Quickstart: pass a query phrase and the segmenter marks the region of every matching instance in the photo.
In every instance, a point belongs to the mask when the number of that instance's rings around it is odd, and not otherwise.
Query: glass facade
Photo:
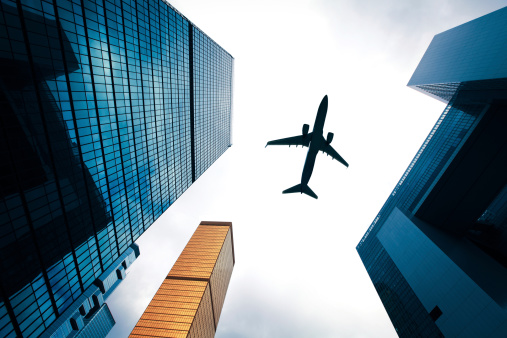
[[[231,83],[232,63],[226,62],[230,57],[223,49],[198,29],[193,29],[194,48],[193,56],[194,60],[193,67],[194,81],[193,86],[194,90],[195,142],[194,148],[197,160],[195,166],[195,177],[199,178],[208,167],[232,144],[231,135],[231,123],[230,104],[223,104],[232,102],[232,88]],[[221,138],[220,135],[227,135]]]
[[[86,325],[82,331],[78,333],[75,337],[77,338],[98,337],[105,337],[109,332],[115,323],[114,319],[109,309],[106,304],[103,304],[87,321]]]
[[[134,243],[105,271],[61,314],[39,337],[44,338],[78,337],[105,337],[115,324],[115,322],[105,301],[111,293],[126,277],[126,271],[134,260],[140,255],[139,247]]]
[[[439,85],[449,87],[459,83],[489,79],[499,79],[507,77],[507,62],[502,56],[507,53],[507,44],[499,43],[505,31],[505,19],[507,11],[507,6],[499,10],[443,32],[435,36],[409,81],[408,86]]]
[[[506,207],[504,149],[507,139],[501,129],[507,125],[504,100],[507,87],[506,61],[504,57],[493,52],[507,45],[507,7],[435,36],[408,85],[447,103],[446,108],[382,208],[357,246],[357,250],[380,298],[397,332],[400,337],[428,336],[503,336],[507,334],[507,316],[504,286],[507,281],[506,220],[504,211]],[[495,233],[497,242],[491,242]]]
[[[38,336],[68,309],[129,247],[230,145],[233,58],[173,8],[163,1],[133,0],[62,0],[18,1],[0,0],[0,138],[0,277],[0,337]]]
[[[159,289],[131,333],[130,337],[158,337],[162,336],[185,337],[214,337],[220,316],[235,261],[232,230],[232,223],[224,222],[201,222]]]

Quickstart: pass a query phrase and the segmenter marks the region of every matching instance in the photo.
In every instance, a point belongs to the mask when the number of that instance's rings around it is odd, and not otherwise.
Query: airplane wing
[[[347,167],[349,167],[349,165],[334,149],[331,145],[324,143],[320,150],[322,151],[333,158],[334,159],[338,161]]]
[[[305,136],[301,135],[287,138],[270,141],[266,144],[266,148],[269,145],[290,145],[288,146],[294,145],[298,146],[299,145],[308,147],[312,138],[312,133],[309,133]]]

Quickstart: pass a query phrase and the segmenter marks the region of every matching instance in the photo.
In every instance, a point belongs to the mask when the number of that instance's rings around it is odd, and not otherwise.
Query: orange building
[[[226,293],[235,262],[232,229],[232,222],[206,222],[202,221],[143,314],[130,335],[133,338],[156,337],[214,337],[225,298]]]

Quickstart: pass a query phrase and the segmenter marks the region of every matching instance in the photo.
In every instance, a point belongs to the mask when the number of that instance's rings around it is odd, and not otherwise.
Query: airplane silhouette
[[[311,133],[308,133],[309,129],[309,124],[303,124],[302,135],[277,140],[269,141],[265,146],[272,145],[292,145],[309,147],[302,174],[301,183],[283,191],[283,194],[294,193],[300,192],[301,194],[304,193],[316,199],[319,197],[309,188],[308,183],[311,177],[318,152],[321,151],[337,160],[347,167],[350,165],[332,148],[330,144],[332,141],[334,134],[329,132],[325,140],[323,136],[323,129],[328,107],[328,98],[326,94],[320,104],[318,110],[313,130]]]

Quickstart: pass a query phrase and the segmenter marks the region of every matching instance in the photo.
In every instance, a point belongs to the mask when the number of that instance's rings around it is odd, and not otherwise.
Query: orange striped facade
[[[201,222],[181,254],[133,330],[129,336],[133,338],[150,337],[214,337],[235,261],[232,228],[232,222]]]

